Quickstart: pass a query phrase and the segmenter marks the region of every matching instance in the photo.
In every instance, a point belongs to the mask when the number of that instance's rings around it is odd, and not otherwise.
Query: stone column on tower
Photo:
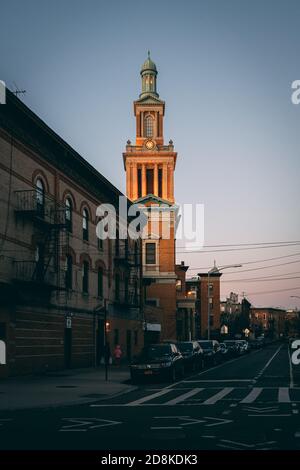
[[[147,194],[146,181],[146,166],[144,163],[142,166],[142,197],[143,197]]]
[[[158,196],[158,166],[156,163],[154,166],[154,195],[157,196]]]
[[[167,174],[167,164],[164,163],[163,166],[163,182],[162,193],[163,199],[167,199],[168,197],[168,190],[167,179],[168,181]]]

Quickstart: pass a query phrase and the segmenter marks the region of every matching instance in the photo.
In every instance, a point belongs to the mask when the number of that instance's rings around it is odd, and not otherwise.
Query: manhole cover
[[[56,386],[56,388],[77,388],[77,386],[71,385],[59,385],[61,386]]]

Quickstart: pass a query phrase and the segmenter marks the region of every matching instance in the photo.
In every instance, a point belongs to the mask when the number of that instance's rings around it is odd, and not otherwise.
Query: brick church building
[[[174,174],[177,156],[172,141],[165,145],[164,140],[164,124],[165,102],[161,100],[157,91],[157,69],[149,54],[141,69],[142,89],[138,99],[134,103],[134,113],[136,120],[136,136],[134,145],[129,140],[123,155],[126,176],[126,195],[133,202],[147,208],[148,222],[144,231],[142,247],[143,282],[144,288],[144,315],[145,343],[160,340],[176,338],[176,286],[175,259],[175,231],[176,209],[174,195]]]

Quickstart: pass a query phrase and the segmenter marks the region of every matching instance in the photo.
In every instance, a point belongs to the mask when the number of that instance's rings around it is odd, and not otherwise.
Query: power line
[[[289,262],[276,264],[265,266],[254,268],[247,269],[243,270],[238,270],[238,273],[240,273],[254,271],[260,270],[267,269],[274,267],[278,267],[292,264],[299,263],[300,261],[300,260],[295,260],[297,261],[291,261]],[[235,273],[236,275],[236,270],[234,271],[227,271],[223,273],[226,275]]]
[[[211,248],[226,247],[245,246],[268,245],[273,244],[271,245],[284,244],[300,244],[300,241],[296,240],[297,241],[292,241],[266,242],[246,243],[225,244],[211,245],[204,245],[203,248]],[[185,248],[183,247],[178,247],[181,248]],[[201,246],[198,247],[201,248]]]
[[[291,277],[273,278],[272,279],[258,278],[243,279],[227,280],[221,282],[223,283],[230,283],[235,282],[233,283],[242,282],[257,282],[261,281],[263,282],[280,281],[291,280],[300,278],[300,276],[293,276],[295,277]]]
[[[286,258],[300,255],[300,252],[299,252],[291,254],[277,257],[276,257],[258,260],[254,261],[242,262],[239,264],[246,265],[253,264],[271,261],[275,260],[282,259]],[[206,270],[211,269],[211,266],[207,267],[189,267],[189,270]]]
[[[256,295],[264,294],[275,293],[286,292],[284,291],[299,290],[300,288],[300,286],[291,288],[283,289],[279,289],[268,291],[263,291],[248,293],[246,293],[247,296]]]

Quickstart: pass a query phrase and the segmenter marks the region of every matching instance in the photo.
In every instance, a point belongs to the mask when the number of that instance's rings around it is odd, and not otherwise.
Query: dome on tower
[[[155,63],[151,60],[150,55],[150,51],[148,51],[148,58],[146,60],[143,64],[141,69],[141,73],[145,72],[146,71],[152,71],[157,72],[157,69]]]

